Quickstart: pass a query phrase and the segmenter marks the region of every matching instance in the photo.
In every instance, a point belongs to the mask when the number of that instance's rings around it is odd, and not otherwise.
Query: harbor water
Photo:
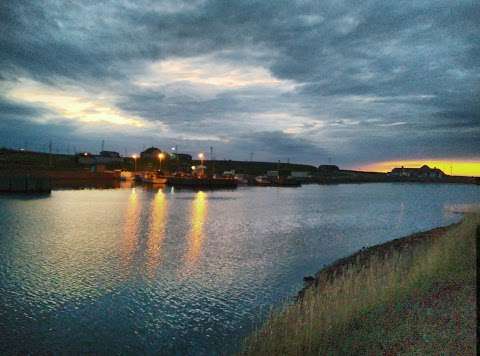
[[[242,340],[270,309],[294,297],[302,286],[304,276],[313,274],[322,267],[361,248],[424,230],[458,221],[462,217],[456,211],[458,206],[480,203],[480,186],[445,184],[393,184],[310,185],[299,188],[247,187],[235,190],[209,191],[134,188],[69,190],[56,190],[46,196],[24,196],[0,195],[0,354],[38,353],[69,354],[173,354],[210,355],[237,351]]]

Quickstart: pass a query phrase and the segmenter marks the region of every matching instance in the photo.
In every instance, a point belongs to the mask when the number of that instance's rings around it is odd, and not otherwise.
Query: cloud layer
[[[75,145],[83,149],[96,150],[103,138],[110,149],[133,152],[151,144],[166,147],[176,144],[183,150],[194,152],[214,146],[218,158],[246,159],[253,151],[255,159],[323,163],[331,160],[347,167],[376,161],[425,158],[480,158],[480,24],[480,5],[472,1],[430,1],[414,2],[380,1],[348,2],[340,1],[134,1],[37,2],[7,0],[0,3],[0,145],[42,147],[52,138],[60,149]]]

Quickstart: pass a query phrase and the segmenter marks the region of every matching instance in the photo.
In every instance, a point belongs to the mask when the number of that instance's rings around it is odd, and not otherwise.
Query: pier
[[[18,175],[14,176],[0,176],[0,193],[51,193],[51,180],[47,177],[34,176],[26,175]]]

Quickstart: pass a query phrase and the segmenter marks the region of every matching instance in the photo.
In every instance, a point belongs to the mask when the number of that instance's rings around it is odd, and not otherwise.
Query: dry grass
[[[476,234],[480,224],[480,214],[467,214],[463,222],[448,229],[439,236],[421,239],[414,244],[405,243],[402,247],[388,250],[382,249],[382,254],[370,253],[368,259],[362,261],[358,257],[348,264],[332,278],[326,278],[317,285],[306,289],[302,299],[272,312],[266,323],[246,340],[242,354],[252,355],[399,354],[405,353],[436,354],[475,354],[476,300]]]

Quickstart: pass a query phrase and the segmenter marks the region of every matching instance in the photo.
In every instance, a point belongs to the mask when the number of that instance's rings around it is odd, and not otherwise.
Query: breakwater
[[[0,176],[0,192],[7,193],[51,193],[51,182],[50,178],[46,177],[39,176],[21,175],[15,176]]]

